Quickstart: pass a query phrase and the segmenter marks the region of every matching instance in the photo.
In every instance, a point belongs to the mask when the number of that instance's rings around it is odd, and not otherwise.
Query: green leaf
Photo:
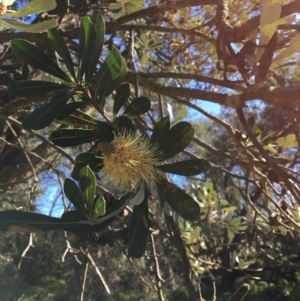
[[[88,211],[85,202],[79,189],[75,182],[72,180],[67,178],[64,183],[64,192],[67,197],[72,204],[85,215],[88,216]]]
[[[110,95],[123,81],[126,75],[127,71],[127,65],[125,60],[122,56],[121,58],[121,62],[120,71],[118,75],[117,74],[113,75],[115,76],[111,82],[106,86],[103,93],[104,97],[106,97]],[[103,105],[104,107],[104,102]]]
[[[93,207],[93,215],[96,219],[97,218],[101,216],[105,215],[106,211],[106,201],[102,195],[101,195],[95,199]]]
[[[156,125],[152,134],[151,139],[154,142],[160,145],[162,145],[162,142],[165,140],[170,128],[170,121],[169,116],[165,116],[167,117],[162,118]]]
[[[68,116],[69,115],[73,112],[81,107],[85,106],[86,104],[86,102],[81,101],[79,102],[73,102],[66,104],[66,106],[61,111],[56,118],[57,120],[61,120]]]
[[[161,177],[157,183],[157,187],[160,198],[162,202],[166,202],[170,205],[172,209],[185,219],[192,221],[200,218],[200,208],[197,202],[190,196],[178,187]]]
[[[65,224],[61,219],[47,216],[45,215],[34,213],[12,210],[8,210],[0,212],[0,231],[12,232],[21,233],[31,233],[49,231],[56,230],[64,228]]]
[[[18,58],[22,60],[26,63],[38,69],[69,82],[71,82],[70,78],[67,75],[56,63],[39,48],[25,40],[17,39],[11,41],[11,46],[14,53]]]
[[[28,16],[32,14],[37,14],[41,12],[51,11],[51,10],[55,9],[57,5],[55,0],[46,0],[48,1],[42,0],[33,0],[28,3],[28,4],[21,8],[17,11],[9,14],[10,17],[19,17]]]
[[[114,99],[113,112],[113,113],[115,117],[121,108],[125,103],[129,97],[130,95],[130,84],[128,83],[122,83],[116,90],[116,94]]]
[[[50,136],[50,140],[56,145],[58,146],[65,147],[75,146],[90,142],[96,140],[98,135],[99,135],[99,132],[95,130],[75,129],[59,129],[59,130],[52,132]]]
[[[287,136],[283,137],[277,138],[276,143],[277,141],[278,146],[282,148],[282,150],[288,149],[289,148],[298,147],[298,143],[295,134],[288,134]]]
[[[80,170],[79,177],[79,181],[81,192],[82,197],[84,200],[90,214],[91,215],[93,215],[93,210],[94,200],[96,189],[96,179],[94,174],[90,168],[89,166],[85,166]]]
[[[62,219],[74,222],[84,221],[88,221],[88,219],[83,212],[77,209],[74,210],[70,211],[68,211],[64,212],[61,217]]]
[[[118,130],[118,132],[122,132],[125,128],[127,132],[135,132],[135,128],[131,120],[125,116],[120,116],[116,119],[116,123]]]
[[[87,218],[78,210],[71,210],[73,211],[68,211],[63,213],[62,217],[61,217],[64,222],[65,220],[66,225],[64,226],[64,230],[71,232],[94,232],[99,231],[104,229],[108,226],[114,221],[115,217],[112,218],[102,222],[98,224],[89,224],[89,222]]]
[[[76,78],[75,73],[74,66],[71,57],[70,53],[59,31],[55,29],[50,29],[52,30],[48,30],[47,34],[50,41],[53,47],[60,57],[63,58],[64,62],[74,80]]]
[[[13,94],[17,96],[24,97],[29,97],[47,94],[58,90],[69,89],[70,87],[66,85],[52,82],[45,81],[25,80],[19,80],[12,82],[9,86],[8,91]]]
[[[2,19],[4,18],[0,19],[0,23],[1,27],[12,29],[20,31],[24,31],[32,33],[35,33],[47,31],[48,29],[53,28],[58,26],[57,22],[53,20],[48,20],[42,21],[38,23],[32,24],[28,24],[22,21],[15,20],[11,19]]]
[[[79,72],[78,77],[80,81],[85,73],[85,79],[88,83],[96,69],[97,64],[103,47],[104,41],[105,28],[105,24],[104,20],[102,16],[95,12],[91,17],[83,17],[81,20],[80,34],[79,43]]]
[[[97,172],[101,170],[103,167],[103,159],[100,158],[100,152],[98,155],[90,152],[86,152],[88,153],[83,153],[78,155],[75,160],[74,168],[71,174],[71,175],[75,180],[79,181],[79,173],[82,168],[88,165],[90,165],[89,166],[93,172]]]
[[[132,197],[133,196],[132,192],[129,192],[123,196],[115,202],[108,207],[106,215],[111,213],[115,212],[121,208],[125,208],[129,201]]]
[[[52,97],[50,102],[35,110],[23,120],[22,124],[25,129],[32,129],[37,130],[42,129],[50,125],[59,113],[64,107],[69,99],[73,95],[73,91],[67,90],[63,90]]]
[[[115,129],[110,125],[104,122],[98,121],[97,122],[97,128],[99,132],[99,142],[109,142],[113,140],[114,136]]]
[[[105,39],[105,22],[102,16],[97,12],[93,12],[92,16],[91,17],[91,21],[95,31],[96,37],[97,38],[93,41],[94,45],[92,46],[92,50],[89,67],[86,74],[86,81],[89,82],[92,77],[92,76],[96,70],[96,66],[98,63],[101,54]]]
[[[74,111],[64,118],[62,119],[56,118],[60,123],[70,125],[79,127],[84,126],[86,126],[92,128],[97,128],[98,125],[97,124],[98,121],[92,117],[86,114],[81,111],[75,110],[77,111]]]
[[[134,207],[129,228],[128,241],[128,256],[135,258],[139,258],[143,256],[147,248],[148,236],[148,195],[149,194],[145,193],[145,198],[143,202],[139,205]]]
[[[109,84],[113,83],[115,81],[119,81],[120,78],[124,78],[126,74],[126,69],[124,72],[124,60],[121,55],[118,49],[114,48],[107,56],[105,60],[101,66],[97,74],[96,78],[96,82],[95,97],[102,109],[104,105],[104,97],[108,96],[115,88],[117,88],[118,84],[116,85],[110,86],[110,89],[107,89]]]
[[[209,162],[203,159],[192,159],[194,160],[190,160],[178,162],[170,164],[160,165],[162,166],[156,166],[156,168],[164,172],[180,175],[187,176],[192,176],[197,175],[210,169],[211,166]]]
[[[160,145],[164,155],[161,160],[162,161],[172,157],[182,151],[191,141],[194,135],[194,130],[191,125],[187,122],[183,122],[178,123],[172,127],[164,138],[166,138],[165,139],[161,141]]]
[[[78,80],[81,81],[83,77],[83,75],[88,72],[86,71],[89,69],[89,65],[91,58],[91,54],[93,50],[94,41],[96,40],[96,34],[90,19],[88,16],[84,16],[86,17],[81,18],[81,22],[79,40],[79,59]]]
[[[149,99],[147,97],[141,96],[142,97],[135,98],[128,106],[125,110],[123,114],[129,118],[137,116],[144,114],[148,111],[149,111],[151,107],[151,103]]]

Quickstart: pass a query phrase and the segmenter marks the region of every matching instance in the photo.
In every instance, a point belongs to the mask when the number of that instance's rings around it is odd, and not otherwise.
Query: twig
[[[94,267],[97,274],[98,275],[101,282],[105,290],[106,295],[109,301],[114,301],[114,300],[111,293],[109,288],[104,278],[103,277],[101,272],[96,264],[93,259],[89,252],[87,250],[85,251],[81,248],[80,248],[82,253],[86,256],[86,257],[93,266]]]
[[[213,296],[212,301],[216,301],[216,284],[214,280],[213,282]]]
[[[162,277],[161,277],[159,264],[158,259],[156,252],[154,236],[152,232],[150,235],[151,241],[151,248],[154,262],[154,266],[155,278],[156,285],[158,296],[160,301],[164,301],[165,300],[163,295],[162,288],[162,284],[164,281]]]
[[[73,253],[76,261],[81,265],[82,263],[78,258],[76,255],[77,254],[81,251],[78,250],[73,248],[72,247],[70,243],[67,238],[67,232],[65,232],[65,235],[67,247],[62,257],[62,262],[66,261],[65,260],[65,258],[68,252]]]
[[[65,150],[60,147],[57,146],[48,139],[44,137],[44,136],[33,130],[26,130],[29,132],[40,138],[43,141],[47,143],[53,148],[56,150],[66,158],[73,164],[75,163],[75,161]],[[17,120],[11,117],[7,117],[8,120],[13,122],[21,127],[22,127],[22,123]]]
[[[80,297],[80,301],[84,301],[84,297],[86,282],[88,270],[89,265],[89,261],[87,260],[86,260],[83,272],[83,276],[81,290]]]
[[[199,297],[199,301],[205,301],[202,296],[201,288],[200,284],[198,284],[198,288],[197,289]]]
[[[247,134],[259,152],[261,156],[265,159],[269,166],[271,168],[275,171],[279,178],[283,181],[287,188],[292,194],[297,201],[300,202],[300,192],[296,185],[293,185],[289,180],[290,177],[288,173],[277,165],[273,158],[269,156],[267,152],[259,142],[254,134],[251,130],[248,124],[242,109],[240,108],[236,110],[237,114],[242,125]]]
[[[31,247],[34,247],[33,242],[33,235],[35,234],[31,233],[30,233],[29,237],[29,241],[27,246],[23,252],[21,256],[21,257],[20,261],[18,265],[18,269],[22,268],[21,267],[21,263],[22,265],[23,260],[25,257],[27,253]]]
[[[249,291],[250,289],[250,285],[245,283],[227,300],[230,301],[239,301],[243,300],[246,295]]]
[[[117,244],[119,248],[122,252],[127,258],[129,261],[135,272],[141,280],[143,284],[149,288],[150,289],[154,289],[151,285],[147,283],[147,282],[141,274],[137,269],[133,262],[132,258],[130,257],[129,257],[128,253],[123,250],[119,242],[117,240]]]
[[[29,204],[30,212],[32,208],[31,207],[34,194],[35,190],[37,187],[38,180],[35,169],[30,158],[25,150],[25,149],[21,141],[16,133],[13,128],[7,120],[6,123],[11,131],[13,135],[14,135],[24,154],[31,168],[33,175],[34,181],[32,185],[29,184]]]

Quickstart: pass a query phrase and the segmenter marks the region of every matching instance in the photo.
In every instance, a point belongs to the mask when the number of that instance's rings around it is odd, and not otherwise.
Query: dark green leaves
[[[58,218],[51,217],[44,215],[35,213],[25,212],[13,210],[9,210],[0,212],[0,231],[14,232],[21,233],[31,233],[43,231],[49,231],[56,230],[64,228],[64,225],[62,220]]]
[[[50,139],[54,144],[62,147],[66,147],[75,146],[90,142],[96,139],[99,134],[100,133],[96,130],[74,129],[60,129],[56,131],[55,131],[50,135]]]
[[[104,41],[105,27],[105,23],[103,17],[97,13],[93,13],[92,17],[83,17],[81,20],[80,34],[79,43],[79,71],[78,78],[80,81],[85,73],[85,79],[88,83],[94,72],[100,56],[103,47]]]
[[[71,175],[75,180],[79,180],[79,173],[82,168],[88,165],[92,170],[92,171],[96,172],[100,171],[103,167],[103,160],[99,157],[100,155],[97,156],[97,155],[90,152],[85,153],[79,154],[75,160],[75,163],[74,168]]]
[[[64,62],[70,73],[73,78],[75,79],[75,75],[74,66],[72,61],[71,56],[67,48],[59,31],[55,29],[51,29],[47,31],[48,39],[49,39],[53,47],[60,57],[63,58]]]
[[[158,143],[160,146],[162,143],[165,139],[166,138],[170,128],[170,123],[169,116],[167,116],[163,118],[156,124],[152,135],[151,138],[152,141]]]
[[[93,204],[93,209],[92,207],[93,212],[93,216],[96,218],[97,218],[104,215],[106,212],[106,201],[102,195],[99,195],[95,200]]]
[[[96,188],[96,179],[94,174],[89,166],[85,166],[80,170],[79,175],[79,180],[80,190],[74,181],[70,179],[66,179],[64,185],[64,191],[66,195],[72,204],[77,208],[80,213],[73,214],[74,219],[80,217],[81,213],[81,220],[83,216],[90,220],[94,220],[93,224],[96,224],[95,219],[106,214],[106,203],[105,199],[101,196],[95,198]],[[73,216],[70,214],[64,217],[69,219]]]
[[[162,178],[161,177],[157,184],[158,192],[162,201],[166,201],[170,205],[172,209],[185,219],[192,221],[200,218],[200,208],[198,204],[192,197],[187,194],[182,190],[173,184]]]
[[[135,258],[139,258],[143,256],[147,247],[148,235],[148,196],[145,192],[145,198],[143,202],[139,205],[134,207],[129,228],[128,243],[128,255]]]
[[[54,76],[69,82],[71,81],[67,74],[48,56],[39,48],[25,40],[16,39],[11,42],[11,46],[14,53],[18,58],[30,65]]]
[[[79,127],[84,126],[90,127],[93,128],[97,128],[97,120],[81,111],[75,110],[67,116],[62,119],[57,118],[59,122],[65,124]]]
[[[73,95],[73,91],[67,90],[63,90],[58,93],[52,97],[50,102],[37,109],[25,118],[22,123],[24,129],[33,129],[37,130],[42,129],[46,127],[51,124],[51,123],[65,106],[69,98]]]
[[[192,139],[194,134],[194,130],[191,125],[187,122],[182,121],[178,123],[171,128],[168,132],[163,134],[164,139],[160,141],[159,140],[160,148],[164,154],[162,160],[164,160],[172,157],[180,152],[190,143]],[[156,140],[158,141],[157,137]]]
[[[104,104],[104,98],[110,94],[110,93],[117,88],[124,78],[126,74],[126,64],[124,59],[121,55],[118,49],[114,48],[108,55],[98,71],[96,78],[96,84],[95,97],[101,108],[103,108]]]
[[[47,94],[58,90],[63,90],[70,88],[69,86],[62,84],[52,82],[44,81],[37,81],[33,80],[29,81],[25,80],[18,80],[20,81],[15,81],[11,83],[8,89],[9,92],[17,96],[24,97],[29,97]]]
[[[87,206],[84,199],[81,194],[81,192],[75,182],[70,179],[66,179],[64,183],[64,192],[67,197],[72,204],[80,211],[86,215],[84,216],[88,216],[88,211]]]
[[[130,95],[130,87],[129,83],[122,83],[116,90],[116,94],[114,100],[113,113],[115,117],[121,108],[125,103],[129,97]]]
[[[203,159],[192,159],[194,160],[190,160],[169,164],[165,164],[160,166],[156,166],[156,168],[164,172],[180,175],[186,176],[190,176],[197,175],[210,169],[210,165],[211,166],[209,162]]]
[[[83,168],[82,168],[79,174],[79,180],[81,192],[82,197],[87,207],[89,212],[94,216],[93,211],[94,200],[96,188],[96,181],[95,176],[91,169],[87,166]]]
[[[144,114],[149,110],[151,106],[151,102],[150,101],[147,97],[142,96],[133,100],[125,110],[123,114],[129,118],[137,116]]]

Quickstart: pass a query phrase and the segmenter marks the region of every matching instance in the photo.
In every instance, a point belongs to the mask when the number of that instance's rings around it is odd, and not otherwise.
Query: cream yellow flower
[[[149,187],[157,181],[157,171],[154,166],[155,164],[159,163],[160,153],[158,146],[152,142],[148,137],[144,137],[140,134],[135,132],[127,133],[129,132],[122,132],[115,135],[114,139],[109,143],[103,142],[98,144],[98,148],[102,153],[102,157],[104,166],[102,171],[122,190],[126,190],[127,189],[135,191],[144,186]]]

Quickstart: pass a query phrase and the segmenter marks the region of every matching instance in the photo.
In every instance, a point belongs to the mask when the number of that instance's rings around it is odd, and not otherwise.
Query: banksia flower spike
[[[103,165],[103,171],[122,190],[128,189],[134,191],[136,191],[143,186],[148,187],[154,184],[157,179],[157,171],[154,166],[159,162],[160,151],[157,144],[152,143],[148,137],[144,137],[140,134],[136,132],[129,132],[123,131],[120,133],[115,134],[114,139],[109,143],[103,142],[98,144],[98,148],[102,153]]]

